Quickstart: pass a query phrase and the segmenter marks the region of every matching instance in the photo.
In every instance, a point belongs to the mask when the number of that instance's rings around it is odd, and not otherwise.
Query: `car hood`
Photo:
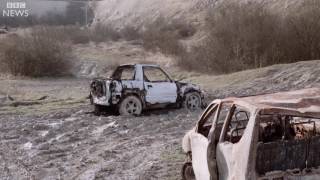
[[[189,83],[184,82],[176,81],[176,83],[179,88],[182,94],[183,93],[190,91],[195,91],[202,92],[201,88],[199,88],[201,87],[195,84]]]

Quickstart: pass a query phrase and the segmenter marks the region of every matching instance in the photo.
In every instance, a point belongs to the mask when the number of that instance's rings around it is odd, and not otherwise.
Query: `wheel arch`
[[[125,95],[123,95],[117,106],[118,111],[120,115],[141,115],[141,114],[144,109],[143,102],[139,96],[137,94],[133,93],[128,93]],[[135,98],[136,103],[140,104],[138,106],[134,104],[133,108],[131,104],[131,108],[129,107],[131,109],[126,109],[128,108],[127,105],[128,105],[127,103],[131,101],[132,103],[133,101]],[[137,102],[138,101],[140,102]]]
[[[192,93],[195,92],[199,94],[201,101],[201,108],[205,108],[207,105],[205,101],[205,96],[203,91],[197,86],[189,85],[191,86],[186,85],[185,86],[180,88],[179,102],[182,103],[185,101],[186,96],[188,93]]]
[[[199,89],[193,88],[187,88],[183,93],[183,98],[185,98],[186,94],[196,92],[200,94],[198,95],[201,95],[201,91]]]
[[[120,102],[122,102],[126,97],[130,96],[134,96],[138,98],[141,102],[142,103],[142,107],[145,108],[146,106],[145,100],[144,96],[145,98],[145,93],[142,91],[138,89],[127,89],[123,91],[122,96]]]

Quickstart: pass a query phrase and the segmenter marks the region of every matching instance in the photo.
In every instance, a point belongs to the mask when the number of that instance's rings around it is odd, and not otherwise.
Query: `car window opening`
[[[202,134],[203,136],[208,137],[209,132],[212,126],[213,121],[216,115],[217,109],[218,109],[218,105],[216,104],[214,104],[210,106],[208,110],[203,116],[201,120],[199,121],[198,128],[198,133]]]
[[[160,68],[156,67],[143,67],[143,71],[144,75],[143,74],[144,80],[144,81],[149,82],[170,82],[170,79]]]
[[[116,80],[134,80],[135,78],[135,68],[132,66],[124,66],[117,68],[114,73],[113,72],[112,78]]]
[[[231,120],[226,122],[226,133],[224,137],[224,141],[234,143],[232,144],[238,143],[241,139],[244,133],[247,126],[248,122],[250,118],[250,113],[244,109],[239,106],[235,106],[235,110],[229,112],[233,114],[230,115]]]
[[[198,128],[198,132],[208,138],[209,133],[215,118],[217,118],[217,121],[216,121],[214,133],[215,143],[217,143],[220,137],[220,135],[222,131],[223,125],[228,114],[232,106],[232,104],[230,103],[224,102],[217,106],[212,106],[212,108],[205,113],[202,120],[200,122]]]

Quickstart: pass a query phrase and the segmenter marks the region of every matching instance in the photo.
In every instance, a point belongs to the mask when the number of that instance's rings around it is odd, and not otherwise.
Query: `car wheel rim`
[[[140,109],[140,108],[137,103],[138,102],[136,102],[132,100],[130,100],[126,105],[126,112],[129,114],[138,114],[138,113]]]
[[[187,106],[188,108],[193,110],[198,108],[200,104],[200,100],[198,96],[196,95],[192,95],[188,98],[187,102]]]

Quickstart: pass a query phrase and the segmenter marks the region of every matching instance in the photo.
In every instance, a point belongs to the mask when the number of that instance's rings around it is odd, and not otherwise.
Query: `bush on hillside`
[[[70,61],[70,46],[66,43],[59,37],[57,32],[45,27],[37,27],[32,30],[30,34],[26,34],[25,36],[17,36],[9,37],[2,46],[3,47],[2,52],[1,64],[5,67],[8,72],[14,75],[29,76],[33,77],[48,76],[57,76],[66,75],[70,73],[71,64]]]
[[[125,40],[129,41],[142,39],[141,38],[141,34],[138,29],[130,26],[127,26],[120,30],[110,25],[106,25],[98,24],[92,28],[82,28],[78,26],[67,26],[60,28],[59,28],[65,38],[70,40],[72,43],[77,44],[86,44],[90,42],[94,42],[98,43],[102,42],[113,41]]]
[[[109,25],[97,24],[91,32],[90,40],[92,40],[94,42],[100,42],[113,41],[117,41],[121,38],[120,34],[118,30]]]
[[[165,19],[163,17],[159,17],[156,21],[147,25],[145,30],[143,33],[142,38],[143,42],[143,46],[146,50],[153,51],[159,51],[165,54],[169,55],[180,56],[184,50],[184,48],[180,41],[181,39],[192,36],[195,34],[195,29],[190,25],[185,24],[180,22],[181,21],[174,21],[170,23]]]
[[[227,73],[246,69],[263,67],[274,64],[285,63],[290,63],[298,61],[320,59],[320,36],[318,32],[320,31],[320,24],[319,20],[320,16],[320,3],[312,0],[306,0],[300,10],[293,10],[285,15],[272,12],[264,6],[258,3],[253,2],[245,4],[227,1],[219,5],[209,12],[207,18],[208,36],[205,41],[199,46],[194,48],[189,52],[182,53],[178,60],[178,64],[183,67],[196,70],[220,73]]]
[[[139,30],[139,29],[132,26],[127,26],[122,29],[121,29],[119,33],[120,33],[121,38],[128,41],[136,40],[140,40],[142,39],[142,35]]]

